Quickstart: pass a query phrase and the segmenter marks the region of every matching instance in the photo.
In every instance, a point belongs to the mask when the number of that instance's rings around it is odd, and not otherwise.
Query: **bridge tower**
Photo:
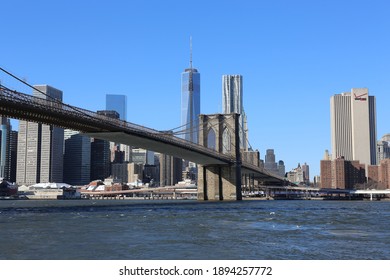
[[[198,200],[242,200],[241,185],[241,160],[239,131],[239,114],[233,113],[231,114],[223,114],[199,115],[199,122],[200,126],[199,133],[199,144],[225,154],[230,155],[233,159],[234,164],[218,165],[198,165]]]

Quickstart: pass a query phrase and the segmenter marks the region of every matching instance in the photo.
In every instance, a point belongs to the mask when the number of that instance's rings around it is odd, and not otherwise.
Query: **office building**
[[[155,161],[154,160],[154,152],[147,150],[139,148],[133,148],[132,151],[131,158],[131,162],[133,162],[137,164],[141,164],[146,165],[146,164],[150,165],[154,165]]]
[[[243,79],[241,75],[222,75],[222,104],[223,114],[236,113],[240,114],[239,121],[240,133],[240,149],[247,151],[248,150],[247,137],[247,122],[245,113],[243,107]]]
[[[57,182],[63,182],[63,160],[64,130],[55,126],[35,123],[21,120],[19,124],[17,160],[17,167],[16,182],[20,185],[30,185],[38,183]],[[63,92],[48,85],[37,85],[33,91],[33,96],[49,100],[56,99],[62,101]]]
[[[285,172],[286,174],[285,168],[284,161],[280,160],[278,162],[278,175],[281,177],[285,177]]]
[[[161,187],[168,186],[172,186],[176,184],[180,181],[182,180],[182,171],[183,169],[182,164],[182,160],[178,158],[171,156],[163,154],[160,154],[160,185]]]
[[[103,180],[111,175],[111,159],[110,142],[102,139],[91,138],[91,180]],[[111,110],[102,110],[97,112],[97,114],[105,116],[116,119],[119,118],[119,114],[115,111]]]
[[[339,94],[332,96],[330,101],[331,113],[331,133],[332,159],[344,157],[346,161],[351,161],[356,160],[365,165],[376,165],[376,119],[375,96],[369,96],[367,88],[353,88],[350,92]]]
[[[87,136],[83,135],[76,131],[66,129],[64,132],[65,147],[64,152],[64,182],[73,185],[86,185],[91,181],[90,177],[91,167],[91,138]]]
[[[5,117],[0,116],[1,131],[0,136],[0,178],[4,178],[6,180],[10,182],[16,182],[16,173],[17,151],[17,142],[18,132],[13,130],[9,119]]]
[[[390,134],[385,134],[377,143],[377,162],[378,164],[384,159],[390,158]]]
[[[309,185],[310,184],[310,180],[309,165],[305,162],[302,166],[303,176],[303,180],[306,185]]]
[[[107,94],[106,97],[106,110],[109,111],[116,111],[119,115],[119,119],[127,121],[127,97],[128,96],[124,95]]]
[[[199,120],[200,108],[200,74],[197,69],[193,68],[192,61],[192,47],[191,45],[190,60],[190,64],[189,68],[185,69],[181,76],[181,128],[183,132],[183,138],[194,143],[198,143]]]
[[[129,183],[133,185],[137,185],[142,183],[143,178],[144,168],[143,164],[128,163],[126,162],[124,163],[113,163],[112,166],[111,170],[111,175],[114,181],[124,183]]]
[[[274,149],[267,149],[266,152],[265,156],[264,169],[274,174],[275,175],[279,175],[279,172],[278,165],[276,162],[275,158]]]
[[[126,121],[127,121],[127,95],[107,94],[106,97],[106,110],[112,111],[116,111],[119,115],[119,119]],[[116,151],[120,151],[123,152],[123,161],[130,161],[131,159],[131,148],[130,146],[119,143],[110,142],[111,158],[112,162],[114,162],[115,154]]]
[[[305,179],[305,173],[303,167],[304,166],[299,163],[298,162],[298,166],[287,173],[287,179],[291,182],[292,182],[296,184],[307,184],[307,182]]]

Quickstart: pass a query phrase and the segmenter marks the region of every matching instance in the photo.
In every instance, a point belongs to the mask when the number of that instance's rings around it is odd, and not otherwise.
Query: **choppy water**
[[[198,259],[371,259],[390,259],[390,202],[348,201],[257,201],[223,202],[212,203],[208,202],[182,201],[178,202],[166,201],[135,201],[128,205],[97,207],[50,207],[28,208],[23,207],[3,208],[0,200],[0,259]]]

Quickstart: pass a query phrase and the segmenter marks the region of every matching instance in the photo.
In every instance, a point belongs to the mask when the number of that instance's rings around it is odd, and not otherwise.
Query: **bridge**
[[[0,115],[16,119],[36,122],[74,130],[92,137],[146,149],[184,159],[198,164],[198,200],[241,200],[241,182],[242,176],[247,176],[252,180],[257,180],[260,185],[285,185],[289,183],[283,178],[276,176],[259,167],[258,159],[253,160],[256,156],[250,155],[251,160],[242,160],[243,153],[239,150],[238,127],[238,114],[224,115],[220,114],[210,115],[200,115],[200,144],[196,144],[174,136],[170,133],[149,128],[121,120],[98,114],[88,110],[69,105],[47,96],[47,99],[37,97],[13,90],[0,85]],[[207,148],[208,134],[211,128],[217,129],[215,149]],[[222,136],[229,126],[232,136],[230,140],[230,145],[227,149],[222,147]]]

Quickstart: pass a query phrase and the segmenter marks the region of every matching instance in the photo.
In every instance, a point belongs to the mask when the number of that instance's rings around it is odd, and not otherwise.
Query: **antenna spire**
[[[190,69],[192,69],[192,36],[190,36]]]

